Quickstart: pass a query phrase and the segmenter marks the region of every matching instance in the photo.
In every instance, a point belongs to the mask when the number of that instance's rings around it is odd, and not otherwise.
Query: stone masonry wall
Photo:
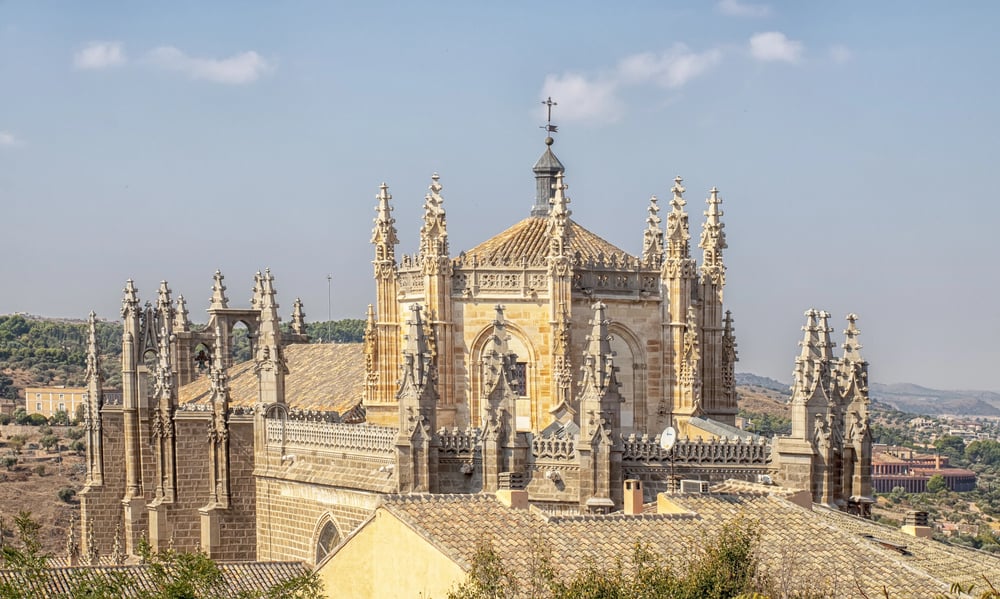
[[[208,424],[212,415],[205,413],[193,417],[189,413],[177,412],[175,419],[176,443],[176,502],[168,507],[168,518],[170,534],[175,549],[190,551],[197,550],[201,544],[201,535],[199,509],[208,503],[209,495],[209,445],[207,436]]]
[[[217,553],[217,561],[245,561],[256,560],[256,487],[253,476],[254,464],[253,442],[254,444],[253,421],[237,422],[231,420],[229,430],[230,458],[230,509],[222,511],[220,526],[221,546]]]
[[[82,554],[86,554],[87,549],[85,545],[92,521],[94,525],[93,535],[99,555],[109,555],[112,551],[116,531],[122,524],[123,510],[121,501],[125,492],[124,450],[123,420],[120,409],[111,409],[106,407],[101,411],[104,467],[103,486],[86,486],[80,494],[81,504],[81,542]]]

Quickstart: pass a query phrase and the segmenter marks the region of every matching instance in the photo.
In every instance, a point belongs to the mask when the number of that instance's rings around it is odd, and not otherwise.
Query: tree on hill
[[[964,440],[960,437],[952,435],[945,435],[934,441],[934,447],[944,455],[947,455],[949,458],[956,459],[964,457],[965,445]]]
[[[926,485],[926,490],[931,493],[936,493],[942,491],[947,490],[947,484],[943,475],[939,474],[931,476]]]

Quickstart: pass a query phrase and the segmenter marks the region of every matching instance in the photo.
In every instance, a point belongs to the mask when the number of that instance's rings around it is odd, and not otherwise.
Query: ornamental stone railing
[[[274,418],[268,418],[265,423],[268,444],[280,444],[286,446],[300,446],[314,448],[324,448],[354,452],[384,454],[394,452],[398,430],[394,428],[359,424],[347,424],[318,420],[308,421]]]
[[[448,429],[443,427],[436,434],[440,453],[460,455],[470,455],[479,449],[480,429],[471,429],[461,430],[457,428]]]
[[[770,459],[770,445],[767,439],[718,439],[706,440],[698,439],[683,439],[676,442],[672,450],[674,464],[679,465],[766,465]],[[634,434],[622,437],[623,452],[622,461],[647,461],[667,463],[671,462],[671,452],[661,449],[659,435],[654,436]]]
[[[569,437],[560,438],[558,437],[544,437],[536,436],[532,438],[532,452],[535,459],[544,459],[567,460],[575,459],[576,455],[575,450],[575,438]]]

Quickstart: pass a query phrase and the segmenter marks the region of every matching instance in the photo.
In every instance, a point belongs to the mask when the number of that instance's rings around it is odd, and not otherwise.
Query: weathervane
[[[541,101],[542,104],[547,106],[547,124],[539,127],[545,129],[549,133],[553,133],[557,132],[557,125],[551,124],[551,117],[552,107],[558,105],[557,103],[553,101],[551,97],[548,97],[546,101]]]

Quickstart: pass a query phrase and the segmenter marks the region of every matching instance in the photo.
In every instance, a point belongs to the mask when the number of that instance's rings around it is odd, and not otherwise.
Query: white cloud
[[[670,49],[658,55],[653,53],[636,54],[623,59],[618,65],[618,74],[624,83],[638,83],[653,82],[665,88],[679,88],[692,79],[700,75],[718,63],[722,57],[721,50],[713,49],[699,54],[691,51],[686,45],[678,43]]]
[[[780,61],[792,63],[800,62],[805,47],[802,42],[788,39],[782,32],[765,32],[753,35],[750,40],[750,50],[753,57],[761,61]]]
[[[563,120],[576,121],[612,122],[620,118],[622,111],[622,104],[617,95],[618,82],[608,77],[589,79],[580,73],[566,73],[562,75],[547,75],[541,93],[542,97],[553,97],[559,102],[558,117]]]
[[[771,12],[770,6],[762,4],[745,3],[738,0],[720,0],[716,5],[716,10],[723,15],[737,17],[753,17],[758,18],[768,16]]]
[[[830,57],[836,64],[843,64],[849,62],[853,57],[852,51],[844,45],[835,45],[830,47],[829,52]]]
[[[658,53],[648,52],[629,56],[621,60],[613,70],[590,75],[577,72],[547,75],[540,97],[552,97],[559,102],[558,119],[569,121],[614,122],[624,114],[624,103],[620,97],[623,89],[630,86],[653,85],[667,89],[677,89],[706,72],[722,60],[722,50],[711,49],[701,53],[692,52],[685,44],[676,44],[668,50]]]
[[[0,131],[0,147],[11,147],[16,146],[21,144],[20,140],[13,134],[9,132],[5,131]]]
[[[153,49],[148,55],[152,63],[159,67],[184,73],[195,79],[200,79],[218,83],[240,85],[254,82],[273,68],[266,60],[254,51],[247,51],[224,59],[200,58],[189,56],[175,47],[165,46]]]
[[[74,54],[73,63],[76,68],[87,70],[98,70],[123,65],[127,61],[122,42],[113,42],[95,41],[88,43],[85,47]]]

